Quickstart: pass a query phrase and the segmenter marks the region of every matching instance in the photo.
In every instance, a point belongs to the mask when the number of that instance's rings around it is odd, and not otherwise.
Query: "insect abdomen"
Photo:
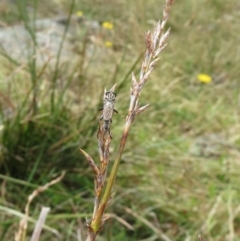
[[[111,120],[104,120],[104,129],[107,130],[109,129]]]

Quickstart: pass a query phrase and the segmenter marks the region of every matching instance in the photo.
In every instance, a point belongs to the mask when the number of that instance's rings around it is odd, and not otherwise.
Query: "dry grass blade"
[[[171,241],[171,239],[158,228],[157,228],[150,222],[145,218],[135,212],[129,208],[127,207],[125,207],[126,212],[132,215],[137,218],[140,222],[142,222],[148,227],[157,235],[163,240],[166,241]]]
[[[206,220],[202,226],[200,230],[202,231],[208,229],[206,228],[210,226],[209,225],[212,220],[212,219],[217,212],[217,208],[218,209],[220,204],[222,201],[222,194],[220,194],[216,199],[211,209],[208,214],[208,216]]]
[[[99,174],[99,170],[91,156],[89,155],[84,151],[80,148],[79,148],[82,154],[84,155],[93,171],[95,175],[98,175]]]
[[[234,220],[232,206],[232,194],[230,194],[228,198],[228,202],[227,204],[229,216],[228,224],[229,228],[229,241],[234,241],[235,239],[234,223]]]
[[[29,194],[27,205],[26,203],[25,210],[25,214],[24,218],[21,219],[19,223],[19,227],[18,231],[15,236],[15,241],[24,241],[26,236],[26,232],[28,224],[29,211],[30,205],[33,199],[37,196],[42,192],[46,190],[51,186],[61,181],[63,178],[65,174],[65,170],[60,176],[48,183],[43,186],[41,186],[34,190],[30,196]]]
[[[198,241],[206,241],[204,237],[199,234],[198,237]]]
[[[0,211],[1,211],[8,214],[9,215],[17,217],[21,219],[23,219],[25,216],[25,214],[15,210],[16,209],[12,209],[5,206],[0,206]],[[55,229],[50,227],[51,226],[44,225],[44,229],[49,232],[50,232],[59,238],[60,237],[60,233]],[[27,220],[28,222],[36,225],[37,222],[38,221],[30,217],[28,217]]]
[[[37,241],[39,240],[42,229],[49,211],[50,211],[50,208],[48,207],[42,207],[41,212],[36,225],[34,229],[34,231],[30,241]]]
[[[106,217],[109,218],[114,218],[115,219],[120,223],[126,227],[130,230],[134,230],[134,227],[129,223],[120,217],[115,214],[107,214]]]

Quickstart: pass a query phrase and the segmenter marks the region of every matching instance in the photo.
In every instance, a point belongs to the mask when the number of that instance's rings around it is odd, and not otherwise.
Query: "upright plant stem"
[[[118,167],[123,153],[130,128],[131,124],[130,122],[127,122],[125,126],[124,132],[122,137],[118,152],[111,171],[102,199],[100,203],[98,211],[94,220],[92,221],[91,226],[94,232],[97,232],[101,226],[101,222],[107,205],[110,198],[113,185],[116,178]]]
[[[164,33],[163,29],[168,19],[169,13],[174,0],[166,0],[166,4],[163,13],[163,20],[158,22],[155,29],[152,34],[149,30],[145,36],[146,49],[140,73],[140,76],[138,80],[132,73],[132,80],[129,109],[122,137],[120,143],[116,158],[109,176],[107,184],[105,184],[106,171],[109,163],[109,149],[112,137],[111,137],[110,127],[105,139],[106,127],[111,119],[107,118],[104,119],[104,110],[106,115],[107,108],[103,110],[103,118],[105,123],[99,126],[98,138],[99,140],[99,148],[101,168],[98,168],[91,157],[83,151],[82,152],[87,159],[95,174],[95,203],[93,216],[91,221],[87,223],[88,229],[88,235],[86,241],[94,241],[101,228],[106,220],[103,216],[107,206],[110,203],[112,190],[116,177],[121,158],[123,153],[130,128],[136,116],[145,110],[149,106],[147,105],[140,107],[139,104],[139,99],[141,91],[147,81],[159,58],[158,55],[164,50],[167,45],[165,42],[168,36],[170,31],[168,30]],[[110,110],[113,111],[113,106]],[[112,89],[113,92],[115,86]],[[111,118],[113,112],[111,112]]]

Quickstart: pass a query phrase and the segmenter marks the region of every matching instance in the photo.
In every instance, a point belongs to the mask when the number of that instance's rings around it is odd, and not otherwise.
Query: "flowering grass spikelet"
[[[113,24],[110,22],[106,22],[108,21],[102,23],[102,27],[109,30],[113,29]]]
[[[208,83],[212,82],[212,77],[206,74],[198,74],[197,77],[198,80],[203,83]]]

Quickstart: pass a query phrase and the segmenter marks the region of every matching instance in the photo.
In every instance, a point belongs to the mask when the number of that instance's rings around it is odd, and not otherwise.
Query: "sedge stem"
[[[113,165],[107,184],[101,201],[94,220],[92,220],[91,226],[92,230],[96,233],[100,229],[101,225],[101,221],[105,210],[111,195],[112,188],[116,178],[118,168],[123,152],[131,125],[131,121],[127,121],[121,141],[118,151],[117,156]]]

